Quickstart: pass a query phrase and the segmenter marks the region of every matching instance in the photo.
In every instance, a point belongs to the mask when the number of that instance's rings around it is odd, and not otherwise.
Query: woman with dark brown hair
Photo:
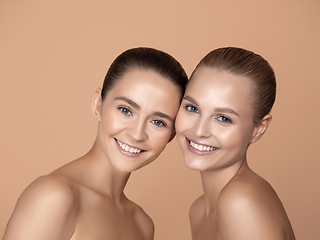
[[[276,82],[273,70],[267,61],[257,54],[240,48],[229,47],[217,49],[211,52],[202,59],[194,71],[190,79],[181,105],[177,116],[176,125],[177,138],[187,166],[192,169],[199,171],[201,175],[204,193],[192,205],[190,209],[190,220],[193,240],[204,240],[208,239],[223,240],[291,240],[295,239],[292,228],[281,201],[269,183],[250,169],[247,162],[247,152],[249,145],[259,140],[268,128],[272,118],[270,112],[275,100],[276,92]]]
[[[92,113],[99,123],[96,140],[87,154],[44,176],[37,179],[23,192],[18,201],[5,233],[4,240],[52,240],[84,240],[111,239],[152,240],[154,235],[154,228],[152,220],[139,206],[128,199],[123,191],[132,172],[154,161],[163,150],[168,142],[175,136],[174,121],[188,80],[185,72],[179,62],[167,53],[151,48],[134,48],[126,51],[119,55],[111,65],[106,75],[102,89],[98,88],[94,95],[92,105]]]

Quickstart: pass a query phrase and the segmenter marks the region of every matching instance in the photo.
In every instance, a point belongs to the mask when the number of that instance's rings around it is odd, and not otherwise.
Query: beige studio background
[[[273,123],[264,137],[249,150],[249,165],[272,184],[284,204],[298,239],[317,240],[320,234],[320,179],[318,173],[320,169],[319,155],[320,129],[319,123],[320,81],[320,1],[159,1],[113,1],[109,0],[47,1],[0,0],[0,160],[0,187],[1,193],[0,216],[0,233],[1,237],[19,195],[34,179],[88,152],[95,138],[97,123],[91,112],[90,104],[95,89],[101,86],[105,74],[112,60],[123,51],[131,47],[148,46],[160,49],[170,53],[180,61],[189,75],[200,59],[212,49],[224,46],[236,46],[250,49],[264,56],[275,69],[278,83],[278,94],[273,113]],[[202,192],[199,174],[186,168],[177,144],[174,140],[154,163],[132,174],[126,189],[127,196],[143,207],[154,220],[156,228],[155,240],[191,239],[189,227],[188,209],[192,201]]]

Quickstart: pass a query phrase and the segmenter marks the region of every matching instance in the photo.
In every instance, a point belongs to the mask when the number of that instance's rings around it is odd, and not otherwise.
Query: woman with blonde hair
[[[268,128],[272,118],[270,112],[275,100],[276,92],[276,82],[273,70],[267,61],[257,54],[240,48],[228,47],[214,50],[205,56],[196,67],[190,79],[181,105],[177,116],[176,125],[177,138],[187,166],[192,169],[200,172],[203,186],[204,194],[193,203],[190,209],[190,217],[192,236],[193,240],[204,240],[208,239],[225,240],[295,240],[293,231],[283,206],[277,195],[268,182],[250,169],[247,162],[247,152],[249,145],[259,140]]]

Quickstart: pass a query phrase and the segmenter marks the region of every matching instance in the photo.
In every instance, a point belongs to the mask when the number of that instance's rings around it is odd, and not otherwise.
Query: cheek
[[[183,111],[184,110],[179,110],[176,118],[175,125],[176,134],[178,135],[182,133],[187,130],[188,123],[191,121],[188,121],[188,117],[186,115]]]
[[[114,112],[110,114],[103,115],[100,122],[100,125],[104,132],[106,132],[110,133],[118,131],[126,127],[126,121],[118,116],[119,113],[115,112]]]
[[[149,138],[150,144],[152,147],[153,151],[159,154],[163,151],[167,144],[169,139],[170,139],[171,133],[167,132],[149,132]]]
[[[251,138],[249,136],[248,131],[241,128],[232,128],[234,129],[230,129],[227,131],[221,132],[219,136],[220,136],[219,139],[220,142],[225,148],[230,149],[242,149],[245,151]]]

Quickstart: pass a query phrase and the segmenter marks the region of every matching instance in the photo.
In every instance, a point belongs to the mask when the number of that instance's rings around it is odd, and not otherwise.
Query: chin
[[[123,162],[121,163],[122,164],[118,163],[114,165],[115,169],[117,169],[117,171],[124,173],[130,173],[142,167],[143,166],[135,164],[128,162]]]
[[[130,173],[140,169],[153,162],[155,160],[150,160],[146,161],[140,164],[133,164],[128,163],[118,167],[118,170],[122,172]]]
[[[202,161],[198,161],[194,159],[185,159],[185,163],[187,167],[193,170],[198,171],[202,171],[206,170],[206,168],[203,163],[200,162]]]

